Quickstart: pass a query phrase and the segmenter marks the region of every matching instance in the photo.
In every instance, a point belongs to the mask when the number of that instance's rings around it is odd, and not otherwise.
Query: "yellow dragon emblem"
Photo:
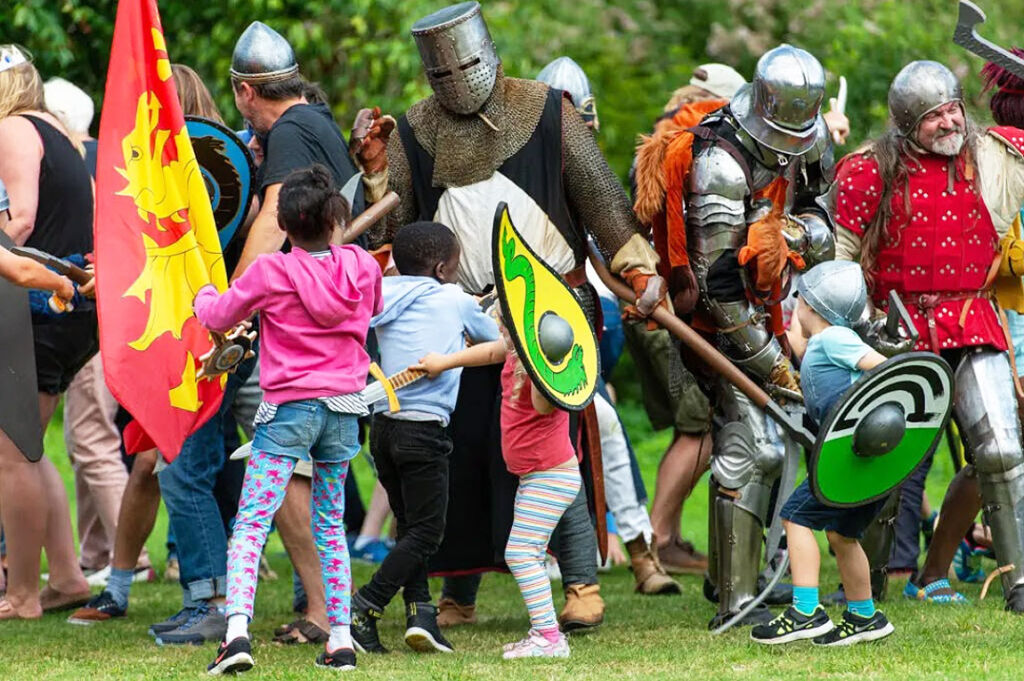
[[[173,224],[189,223],[191,227],[176,240],[166,245],[143,231],[142,236],[146,252],[146,263],[140,275],[123,295],[135,297],[144,303],[149,293],[149,314],[144,332],[128,346],[143,352],[158,338],[169,331],[175,339],[181,339],[184,325],[193,315],[192,302],[197,291],[205,284],[212,283],[222,291],[228,286],[209,197],[185,127],[181,128],[172,138],[171,131],[158,126],[162,104],[156,94],[149,90],[138,98],[134,129],[122,140],[124,168],[115,168],[128,182],[118,195],[132,197],[140,218],[157,229],[157,234],[169,231],[160,221],[169,220]],[[199,406],[194,355],[189,351],[182,373],[182,384],[170,391],[171,405],[192,411],[198,410]],[[164,161],[169,142],[173,145],[174,159]]]

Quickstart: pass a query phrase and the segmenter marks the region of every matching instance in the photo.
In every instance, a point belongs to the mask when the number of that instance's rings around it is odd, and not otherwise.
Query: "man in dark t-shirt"
[[[277,225],[277,196],[284,178],[291,172],[319,162],[329,168],[338,187],[342,186],[358,171],[349,156],[346,141],[325,103],[310,103],[306,96],[306,84],[299,73],[292,49],[284,38],[260,22],[254,22],[243,34],[237,43],[231,71],[231,80],[237,109],[253,128],[262,147],[264,158],[257,177],[261,204],[260,211],[251,227],[240,259],[232,278],[240,276],[259,254],[277,251],[285,244],[285,234]],[[353,216],[362,211],[364,201],[361,186],[352,207]]]

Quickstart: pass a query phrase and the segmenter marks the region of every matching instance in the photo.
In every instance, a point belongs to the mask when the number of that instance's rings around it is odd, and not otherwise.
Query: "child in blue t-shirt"
[[[790,554],[793,585],[793,603],[785,612],[767,624],[756,626],[750,635],[754,641],[766,644],[786,643],[809,638],[817,645],[828,646],[846,645],[883,638],[893,632],[893,626],[874,605],[871,592],[869,562],[858,540],[880,510],[886,499],[851,508],[834,508],[821,503],[810,490],[807,479],[792,494],[781,510]],[[863,372],[881,364],[886,359],[863,342],[850,325],[859,318],[866,304],[866,291],[860,266],[850,262],[831,261],[816,266],[803,276],[798,287],[799,299],[794,317],[796,326],[807,341],[801,364],[801,388],[808,413],[818,423],[823,422],[830,409]],[[819,602],[818,591],[820,553],[813,530],[824,530],[835,553],[849,605],[838,625],[832,622]]]

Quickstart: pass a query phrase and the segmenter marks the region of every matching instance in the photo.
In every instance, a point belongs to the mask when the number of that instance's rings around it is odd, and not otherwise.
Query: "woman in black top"
[[[34,66],[14,46],[0,46],[0,78],[0,178],[5,184],[11,199],[10,219],[4,230],[17,244],[31,246],[63,258],[92,251],[93,198],[91,181],[81,156],[56,118],[45,112],[42,82]],[[56,467],[46,458],[32,464],[22,457],[7,437],[0,431],[0,507],[8,551],[9,569],[6,599],[0,602],[0,619],[40,617],[43,611],[86,602],[91,594],[76,558],[66,493]],[[93,301],[86,301],[73,312],[52,319],[34,315],[32,321],[41,421],[44,432],[60,397],[77,370],[98,350],[96,313]],[[49,584],[39,593],[40,550],[45,545],[50,573]]]

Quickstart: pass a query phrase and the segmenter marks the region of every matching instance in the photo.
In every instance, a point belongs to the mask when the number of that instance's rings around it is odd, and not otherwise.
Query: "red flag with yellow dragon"
[[[95,246],[101,349],[107,383],[115,397],[133,416],[137,425],[169,461],[176,457],[187,437],[217,412],[222,398],[224,377],[198,378],[199,358],[213,346],[209,332],[201,326],[191,310],[195,293],[209,282],[224,290],[227,282],[211,204],[185,127],[155,0],[121,0],[118,7],[99,135],[96,196]]]

